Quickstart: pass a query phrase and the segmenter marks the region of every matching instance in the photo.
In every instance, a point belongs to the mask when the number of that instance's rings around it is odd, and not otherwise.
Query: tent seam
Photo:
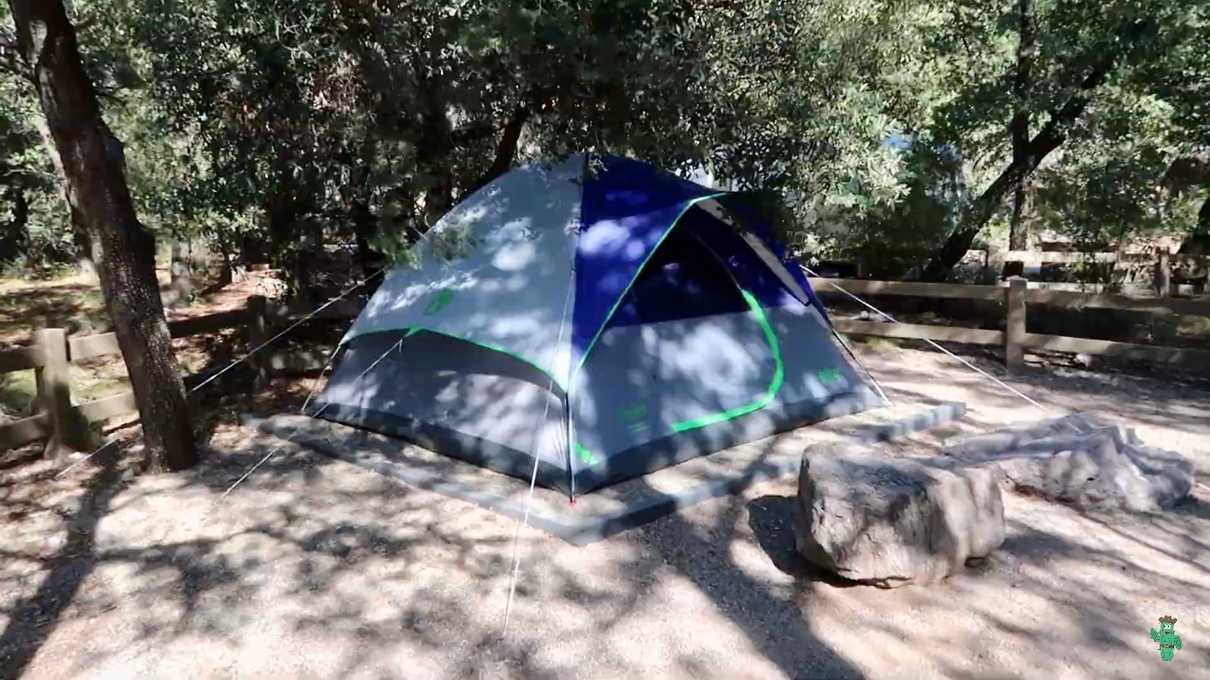
[[[522,362],[538,371],[548,378],[566,394],[568,390],[559,379],[552,373],[543,368],[537,363],[521,355],[490,343],[486,343],[448,332],[421,325],[407,326],[408,330],[404,337],[409,337],[419,331],[424,331],[466,342],[485,349],[503,354]],[[394,332],[392,331],[376,331],[380,332]]]

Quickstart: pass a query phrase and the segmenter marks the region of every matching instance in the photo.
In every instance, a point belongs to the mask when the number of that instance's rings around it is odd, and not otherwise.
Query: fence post
[[[1006,367],[1011,370],[1020,368],[1024,366],[1024,350],[1023,343],[1026,332],[1026,302],[1027,280],[1021,277],[1013,277],[1008,280],[1008,285],[1005,289],[1006,315],[1005,336],[1005,359]]]
[[[1157,293],[1161,297],[1168,297],[1172,295],[1171,284],[1172,279],[1171,272],[1170,254],[1165,250],[1159,250],[1154,277],[1154,281]]]
[[[43,350],[44,362],[42,367],[35,370],[36,394],[41,407],[48,416],[52,430],[43,455],[48,458],[57,458],[69,450],[84,451],[89,449],[91,438],[87,423],[79,415],[71,404],[70,373],[68,358],[68,347],[66,330],[57,328],[35,330],[33,342]]]
[[[267,300],[264,296],[254,295],[246,299],[248,338],[248,351],[254,350],[262,343],[268,339],[267,306]],[[255,373],[254,386],[257,390],[264,387],[271,381],[271,362],[267,354],[256,353],[250,356],[248,360]]]

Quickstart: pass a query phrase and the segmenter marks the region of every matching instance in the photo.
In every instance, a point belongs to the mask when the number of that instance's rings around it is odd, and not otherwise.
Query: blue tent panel
[[[782,282],[760,259],[734,228],[722,222],[703,210],[694,209],[687,212],[678,224],[677,230],[693,238],[706,247],[714,256],[723,261],[738,285],[751,293],[767,309],[789,306],[801,307],[802,303],[790,292]],[[735,287],[732,283],[726,282],[728,286]]]
[[[604,168],[589,168],[585,176],[581,207],[581,230],[575,256],[575,307],[572,319],[571,339],[575,355],[582,359],[603,327],[612,310],[619,304],[627,287],[673,225],[693,202],[715,192],[644,163],[629,159],[605,156],[601,158]]]
[[[775,236],[772,229],[754,206],[743,200],[740,194],[731,194],[721,201],[732,214],[739,218],[744,227],[757,237],[775,256],[783,265],[785,270],[808,296],[812,304],[826,320],[828,316],[824,305],[819,301],[797,261],[789,254],[784,246]]]

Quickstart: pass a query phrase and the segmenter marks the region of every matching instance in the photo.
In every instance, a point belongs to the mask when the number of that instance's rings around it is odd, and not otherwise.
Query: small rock
[[[795,532],[797,550],[813,565],[848,579],[891,588],[908,583],[931,584],[963,568],[968,559],[986,556],[1005,541],[1003,504],[995,473],[979,468],[951,470],[914,461],[831,447],[814,447],[804,456],[800,476]]]

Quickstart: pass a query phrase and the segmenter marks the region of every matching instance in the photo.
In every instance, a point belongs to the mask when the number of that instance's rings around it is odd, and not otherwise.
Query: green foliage
[[[1161,179],[1174,160],[1210,149],[1206,2],[1033,0],[1038,42],[1027,97],[1014,97],[1018,1],[754,0],[520,0],[373,0],[358,3],[305,0],[75,0],[70,7],[109,124],[126,144],[129,179],[141,219],[157,233],[206,238],[217,251],[250,259],[267,256],[303,281],[320,246],[362,244],[397,260],[454,202],[504,167],[584,150],[628,154],[683,171],[701,168],[733,187],[770,192],[761,201],[793,248],[819,255],[864,257],[885,276],[905,274],[943,241],[972,201],[1012,159],[1007,124],[1015,106],[1029,112],[1032,135],[1071,97],[1098,58],[1122,44],[1122,27],[1143,20],[1147,37],[1132,48],[1034,177],[1036,223],[1091,243],[1193,229],[1203,189],[1167,190]],[[40,116],[10,46],[0,51],[0,258],[34,264],[73,260],[74,243],[58,177],[39,133]],[[0,27],[12,32],[7,7],[0,9]]]
[[[844,221],[822,235],[822,242],[830,252],[845,258],[860,259],[868,273],[877,278],[899,278],[927,257],[941,240],[957,225],[959,207],[965,198],[961,164],[952,149],[931,147],[927,143],[917,142],[910,145],[903,151],[896,182],[905,189],[902,197],[897,200],[859,212],[854,211],[843,215]]]
[[[548,2],[536,3],[440,2],[316,3],[281,0],[198,1],[136,0],[122,8],[146,69],[156,126],[185,142],[163,150],[165,166],[185,169],[161,204],[205,222],[216,240],[237,241],[231,230],[268,235],[276,257],[288,261],[308,245],[294,236],[304,223],[319,221],[326,237],[346,238],[361,229],[379,249],[394,252],[416,239],[460,194],[477,185],[494,160],[497,141],[512,117],[528,123],[518,161],[588,149],[622,149],[678,165],[696,157],[680,86],[698,64],[689,2]]]
[[[28,83],[22,82],[14,73],[0,70],[0,266],[21,267],[31,264],[62,261],[70,256],[70,235],[64,242],[62,229],[48,229],[46,225],[55,223],[62,218],[62,199],[54,196],[56,185],[52,167],[45,153],[37,126],[40,119],[34,101],[26,93]],[[6,4],[0,7],[0,24],[11,32],[11,22]],[[2,47],[0,53],[3,63],[8,64],[12,58],[8,47]],[[7,44],[5,33],[0,30],[0,43]]]
[[[711,167],[717,176],[745,187],[783,190],[807,232],[835,220],[839,214],[862,213],[897,200],[905,190],[899,179],[899,157],[884,141],[911,129],[915,118],[929,107],[906,76],[923,65],[922,37],[935,27],[935,12],[926,6],[879,2],[736,2],[718,17],[711,49],[712,81],[722,87],[701,92],[723,114],[706,143],[714,149]]]
[[[1189,199],[1172,196],[1162,185],[1163,176],[1182,149],[1178,131],[1172,123],[1173,108],[1156,96],[1111,86],[1075,131],[1062,159],[1039,173],[1040,216],[1044,224],[1056,232],[1067,235],[1087,250],[1115,249],[1130,239],[1172,232],[1188,231],[1196,221],[1196,208]]]

